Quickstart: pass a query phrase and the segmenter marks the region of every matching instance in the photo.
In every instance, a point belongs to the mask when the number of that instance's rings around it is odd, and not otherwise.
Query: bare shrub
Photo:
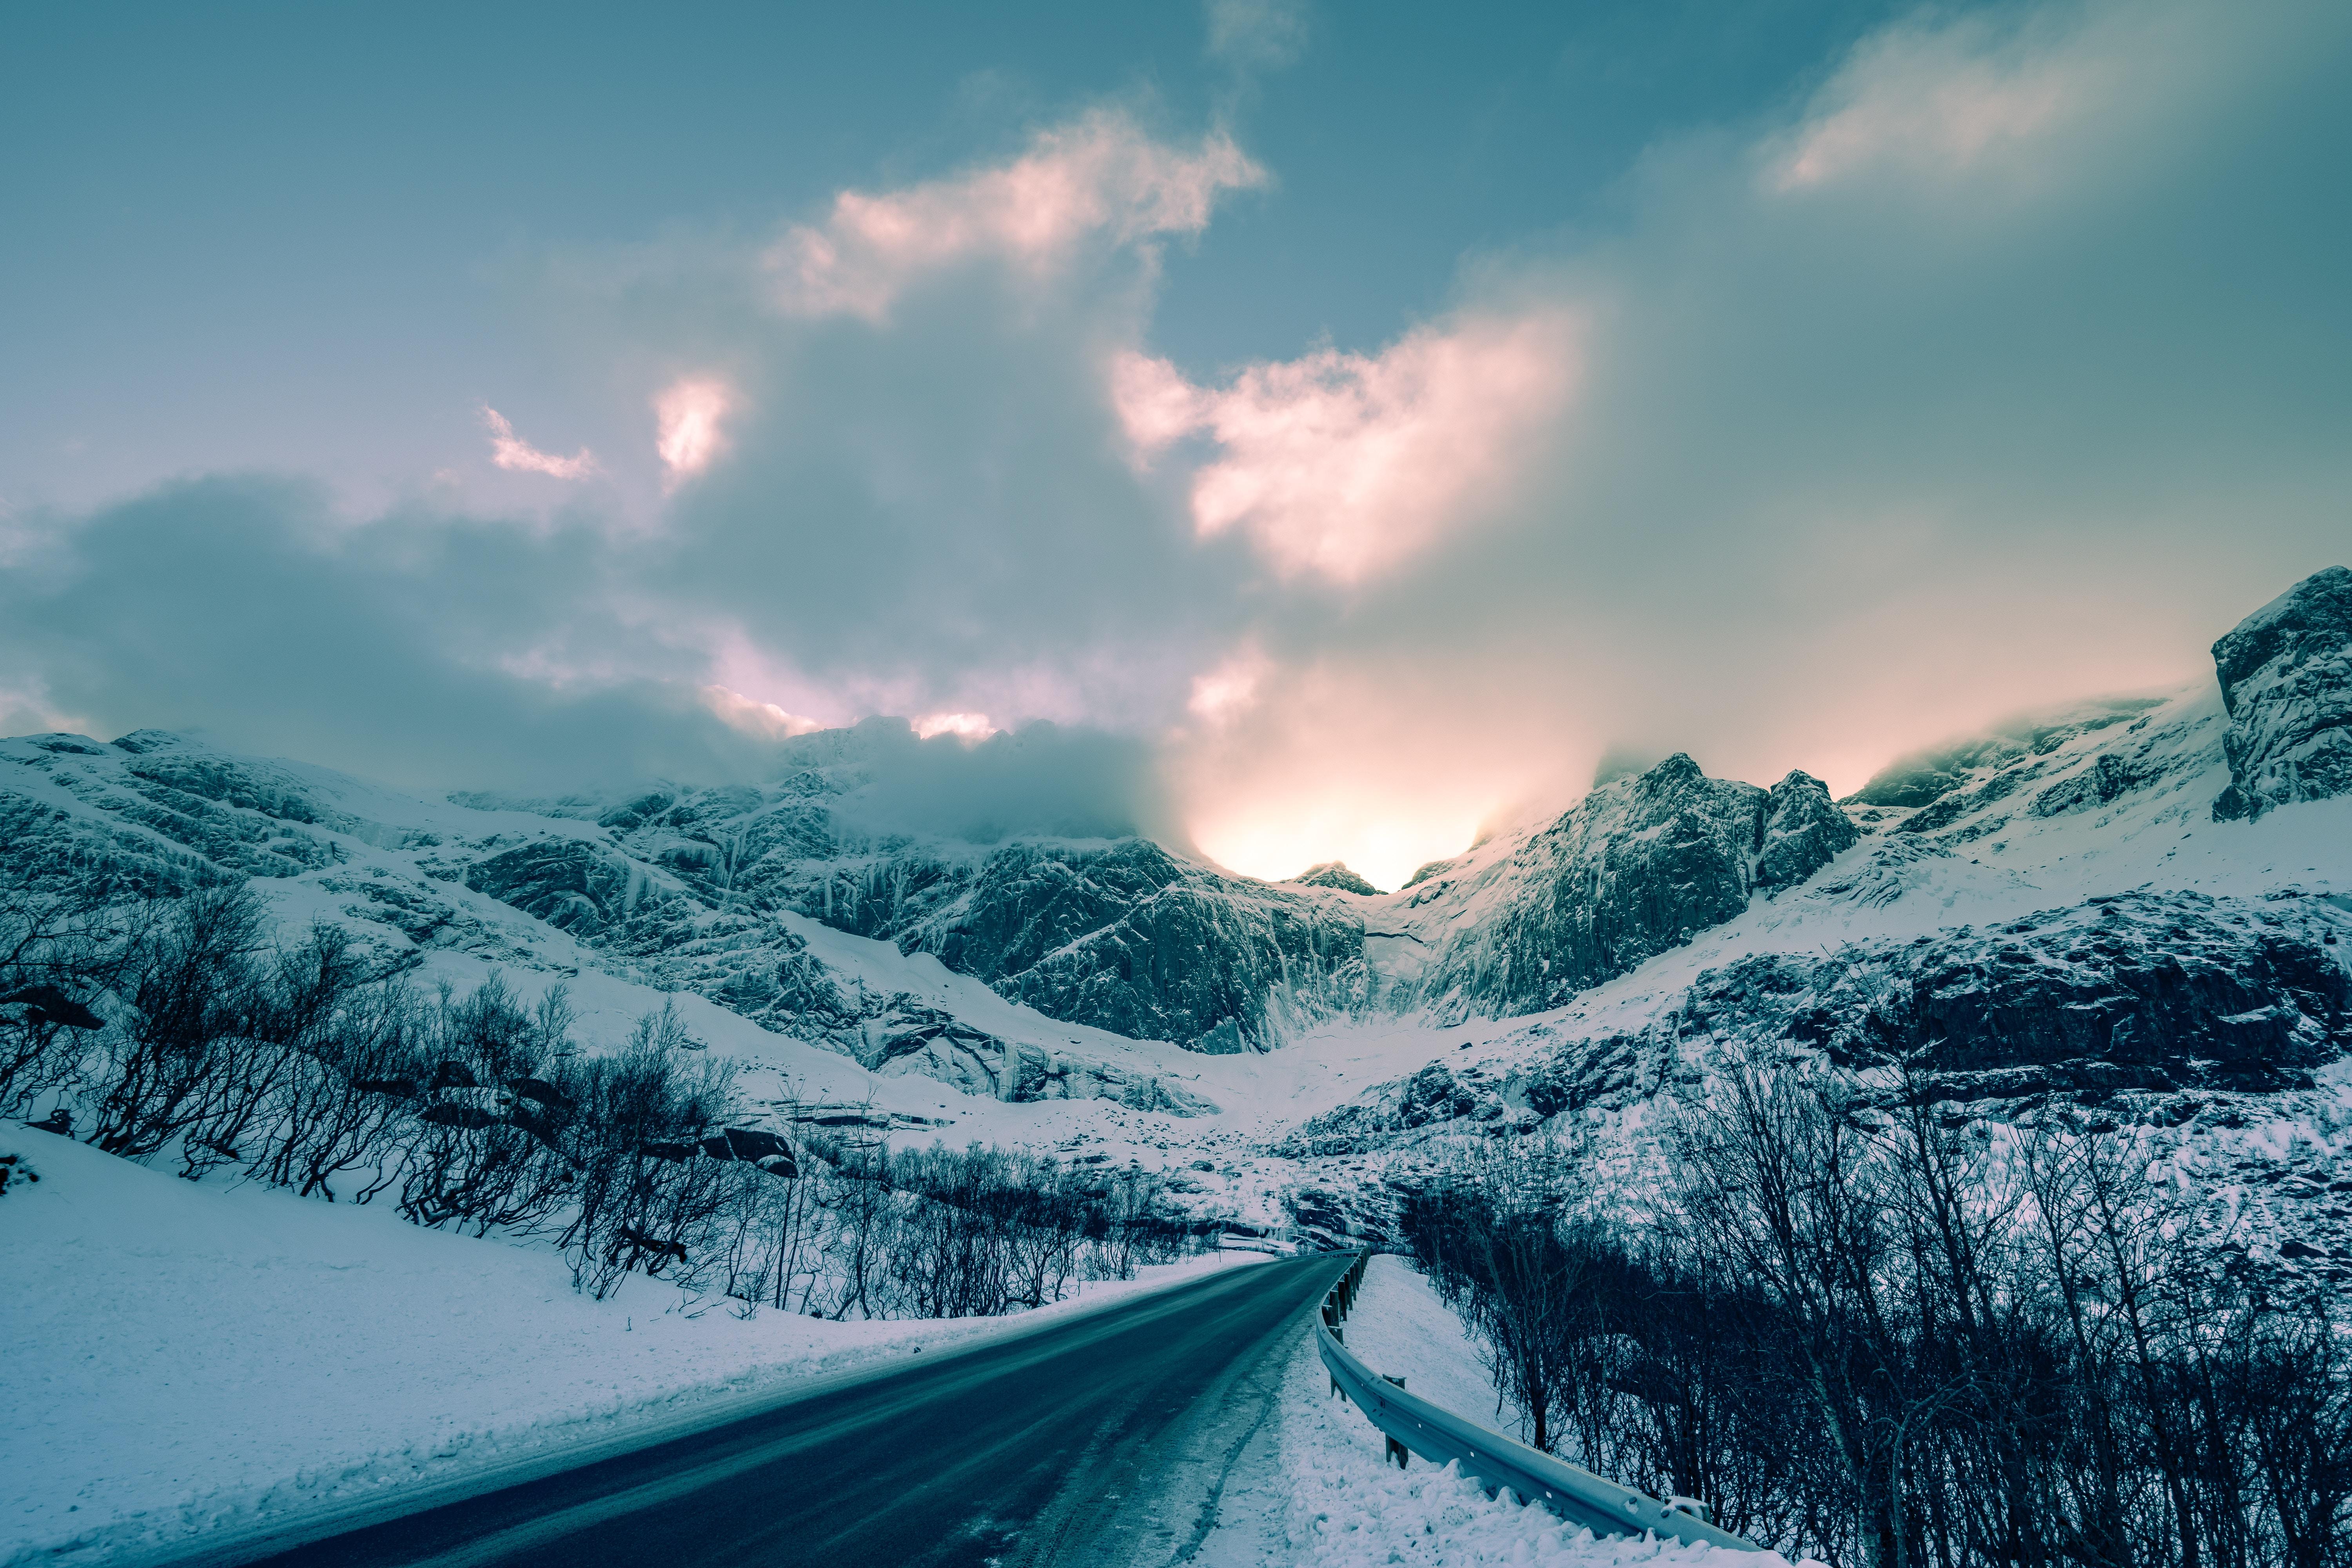
[[[1787,1552],[1882,1568],[1975,1564],[2336,1568],[2352,1563],[2352,1373],[2322,1293],[2204,1243],[2193,1214],[2145,1177],[2123,1135],[2084,1131],[2059,1104],[2029,1128],[1996,1131],[1938,1106],[1907,1076],[1892,1091],[1810,1065],[1733,1060],[1677,1110],[1668,1183],[1633,1227],[1601,1225],[1552,1151],[1496,1145],[1458,1156],[1401,1211],[1416,1262],[1472,1323],[1529,1436],[1629,1485],[1704,1500],[1724,1524]]]

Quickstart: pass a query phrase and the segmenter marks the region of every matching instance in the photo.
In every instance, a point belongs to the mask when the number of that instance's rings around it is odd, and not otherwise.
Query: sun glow
[[[1384,891],[1395,891],[1423,865],[1456,857],[1472,846],[1480,826],[1479,813],[1376,817],[1346,805],[1332,805],[1279,816],[1234,816],[1199,819],[1188,826],[1197,846],[1217,864],[1266,880],[1286,880],[1323,861],[1340,860]]]
[[[949,712],[924,716],[912,721],[912,726],[919,738],[928,740],[942,734],[950,734],[967,742],[977,742],[997,732],[985,713]]]

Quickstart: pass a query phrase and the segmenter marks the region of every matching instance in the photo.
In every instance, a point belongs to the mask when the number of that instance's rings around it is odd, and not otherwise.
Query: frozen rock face
[[[94,877],[133,891],[171,894],[238,877],[294,877],[340,862],[340,850],[319,827],[348,832],[360,826],[307,797],[297,781],[263,764],[226,759],[147,730],[108,744],[68,733],[28,737],[10,744],[13,767],[0,782],[0,861],[37,879]]]
[[[1290,1003],[1315,1008],[1345,999],[1361,970],[1363,921],[1326,900],[1216,874],[1143,839],[1128,839],[1097,850],[1048,844],[1008,846],[987,858],[960,900],[897,936],[903,950],[933,952],[951,969],[981,978],[1001,994],[1054,1016],[1141,1038],[1162,1038],[1209,1051],[1263,1047],[1270,1042],[1270,1012]]]
[[[1362,994],[1362,917],[1326,893],[1223,875],[1142,838],[1018,840],[992,847],[868,837],[842,826],[835,809],[856,772],[811,765],[762,787],[649,791],[614,804],[589,799],[517,803],[467,796],[469,805],[511,805],[600,827],[593,838],[551,837],[469,867],[467,884],[565,928],[646,958],[711,942],[710,924],[661,905],[671,879],[712,910],[789,910],[839,930],[924,953],[1055,1018],[1214,1053],[1265,1048],[1283,1011],[1344,1005]],[[738,986],[761,984],[763,963],[749,961]],[[737,947],[761,940],[738,931]]]
[[[2074,704],[1983,735],[1949,743],[1896,761],[1842,803],[1875,830],[1961,843],[1999,831],[2021,814],[2044,817],[2111,803],[2124,794],[2204,766],[2210,739],[2149,731],[2151,715],[2165,705],[2162,698],[2121,698]]]
[[[1502,1014],[1538,1011],[1639,964],[1746,910],[1753,895],[1801,883],[1860,837],[1819,781],[1794,772],[1769,791],[1746,783],[1708,778],[1689,756],[1678,753],[1641,774],[1597,787],[1582,802],[1456,889],[1456,879],[1433,873],[1413,902],[1452,897],[1461,908],[1434,942],[1440,954],[1417,980],[1418,995]]]
[[[1845,1064],[1867,1066],[1908,1058],[1928,1076],[1937,1094],[1955,1099],[2008,1098],[2061,1090],[2095,1098],[2118,1090],[2228,1089],[2254,1092],[2310,1086],[2310,1071],[2352,1049],[2352,983],[2335,953],[2351,923],[2324,900],[2243,901],[2186,891],[2101,898],[1989,928],[1963,928],[1901,947],[1860,947],[1818,960],[1762,956],[1702,978],[1685,1007],[1685,1028],[1749,1038],[1777,1037],[1822,1048]]]
[[[586,840],[560,837],[536,840],[478,861],[465,869],[464,884],[583,939],[595,936],[630,913],[646,891],[646,879],[625,859]]]
[[[2214,818],[2255,817],[2280,805],[2352,793],[2352,572],[2337,565],[2315,574],[2248,617],[2212,646],[2216,670],[2231,723],[2222,742],[2233,782],[2213,804]]]
[[[1936,1100],[2012,1102],[2054,1095],[2166,1123],[2202,1113],[2211,1099],[2311,1087],[2315,1069],[2352,1053],[2352,980],[2338,955],[2352,946],[2352,915],[2329,898],[2235,900],[2180,891],[2100,898],[1988,927],[1957,927],[1908,942],[1864,942],[1827,953],[1757,953],[1702,973],[1639,1026],[1587,1030],[1569,1017],[1531,1021],[1501,1043],[1507,1058],[1453,1070],[1437,1061],[1302,1124],[1280,1147],[1296,1157],[1352,1154],[1469,1131],[1498,1130],[1592,1107],[1621,1110],[1679,1084],[1698,1093],[1725,1052],[1765,1058],[1816,1054],[1871,1075],[1892,1095],[1896,1067],[1907,1063],[1919,1088]]]
[[[1766,890],[1799,885],[1860,838],[1859,829],[1832,802],[1823,783],[1800,771],[1792,771],[1768,793],[1760,844],[1756,858],[1756,886]]]

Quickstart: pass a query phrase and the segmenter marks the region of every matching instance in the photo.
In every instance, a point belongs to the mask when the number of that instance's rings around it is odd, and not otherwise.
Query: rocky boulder
[[[2212,646],[2216,671],[2231,723],[2222,743],[2233,781],[2212,805],[2214,818],[2255,817],[2280,805],[2352,793],[2352,572],[2337,565],[2314,574],[2248,617]]]

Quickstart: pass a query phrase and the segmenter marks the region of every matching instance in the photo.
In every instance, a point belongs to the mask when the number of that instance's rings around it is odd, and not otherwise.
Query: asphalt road
[[[1130,1568],[1186,1562],[1214,1524],[1225,1482],[1271,1418],[1282,1374],[1313,1307],[1348,1262],[1328,1254],[1240,1268],[978,1348],[945,1353],[635,1450],[293,1546],[256,1541],[244,1554],[201,1553],[194,1562],[267,1563],[278,1568],[469,1568],[479,1563],[551,1568],[626,1563],[635,1568],[1031,1564]]]

